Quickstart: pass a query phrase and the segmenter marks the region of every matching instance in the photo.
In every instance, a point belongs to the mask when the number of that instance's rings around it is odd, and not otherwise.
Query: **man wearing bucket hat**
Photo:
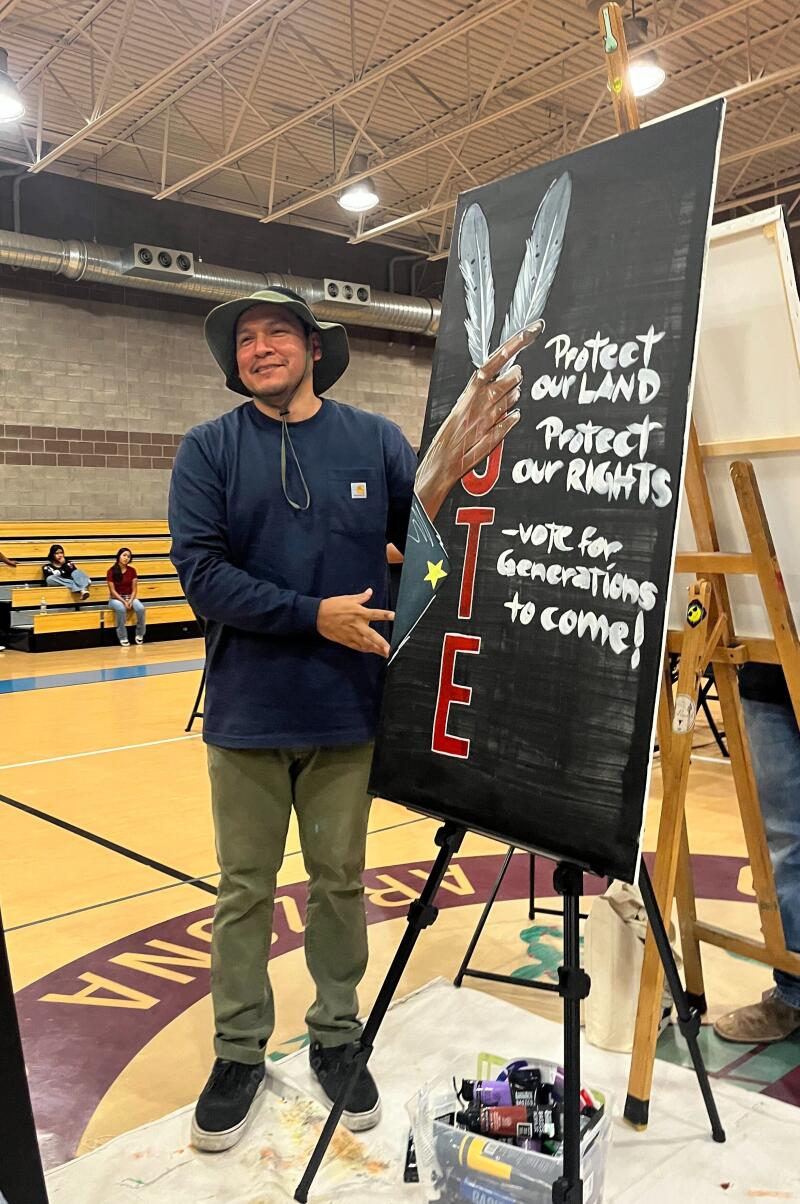
[[[275,888],[293,808],[310,884],[304,951],[317,995],[307,1014],[311,1067],[329,1101],[335,1100],[359,1035],[357,988],[368,962],[362,883],[369,807],[367,784],[388,642],[374,625],[394,618],[387,605],[386,543],[404,546],[416,471],[415,455],[395,423],[323,396],[345,371],[350,356],[343,326],[319,321],[301,297],[287,289],[272,288],[220,305],[207,316],[204,334],[229,388],[251,400],[187,433],[176,456],[168,504],[173,558],[188,600],[206,624],[207,680],[204,720],[220,878],[212,941],[212,979],[216,1062],[196,1107],[191,1137],[204,1151],[228,1149],[242,1136],[264,1079],[264,1056],[274,1025],[273,998],[267,974]],[[416,490],[431,520],[450,488],[491,450],[518,418],[506,412],[519,396],[519,369],[493,380],[508,359],[532,338],[527,334],[509,341],[491,372],[475,374],[453,408],[461,433],[450,418],[426,457],[428,485]],[[369,1128],[380,1120],[377,1086],[365,1067],[351,1092],[342,1120],[354,1131]]]

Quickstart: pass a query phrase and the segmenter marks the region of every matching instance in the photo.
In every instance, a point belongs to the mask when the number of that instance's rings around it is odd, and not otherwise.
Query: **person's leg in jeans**
[[[79,593],[83,592],[81,586],[72,578],[61,578],[52,573],[47,579],[47,586],[65,587],[73,593]]]
[[[118,600],[113,598],[109,600],[109,605],[114,614],[116,633],[120,642],[127,641],[126,618],[126,608],[124,604]]]
[[[221,1151],[238,1143],[250,1122],[255,1101],[265,1086],[265,1049],[274,1026],[274,1008],[267,970],[271,939],[276,876],[282,860],[291,810],[292,792],[289,755],[283,750],[231,750],[207,747],[218,861],[221,871],[212,934],[211,989],[216,1028],[214,1046],[217,1055],[210,1076],[198,1100],[191,1125],[192,1142],[198,1150]]]
[[[742,703],[751,756],[774,874],[787,948],[800,953],[800,733],[791,705],[742,698]],[[775,969],[775,990],[772,998],[722,1017],[715,1026],[717,1033],[730,1040],[771,1041],[783,1039],[800,1027],[800,977]]]
[[[132,601],[132,608],[136,616],[136,636],[137,642],[141,642],[144,637],[146,629],[146,609],[142,602],[137,598]]]
[[[305,939],[306,962],[317,987],[315,1000],[306,1016],[310,1040],[309,1064],[330,1103],[337,1099],[360,1035],[357,989],[367,966],[368,950],[362,877],[365,861],[367,828],[371,800],[367,790],[372,744],[308,750],[298,756],[294,794],[303,858],[310,879]],[[369,1129],[380,1121],[381,1107],[378,1090],[367,1067],[361,1069],[350,1092],[342,1118],[345,1125],[356,1132]]]
[[[264,1061],[266,1047],[274,1026],[274,1004],[266,965],[270,950],[276,877],[283,858],[292,805],[292,788],[289,753],[285,750],[234,750],[207,746],[218,864],[221,872],[212,933],[211,989],[215,1019],[215,1052],[219,1058],[253,1065]]]
[[[77,568],[73,570],[72,576],[72,580],[78,587],[82,591],[86,591],[89,587],[91,583],[90,577],[82,570]]]
[[[300,762],[295,787],[295,801],[302,852],[309,879],[309,889],[305,941],[306,962],[317,989],[316,998],[305,1018],[311,1039],[327,1047],[354,1042],[360,1035],[357,989],[367,966],[368,950],[362,877],[365,861],[367,828],[371,801],[367,788],[373,745],[362,745],[306,750]]]

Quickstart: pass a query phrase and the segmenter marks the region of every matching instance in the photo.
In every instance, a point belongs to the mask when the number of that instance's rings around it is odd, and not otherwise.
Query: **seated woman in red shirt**
[[[110,597],[109,605],[115,613],[116,629],[120,644],[124,647],[130,646],[126,626],[126,619],[128,612],[133,611],[136,617],[136,628],[135,641],[137,645],[143,644],[146,625],[146,614],[145,607],[137,597],[138,583],[138,576],[136,571],[131,565],[133,554],[129,548],[123,547],[117,551],[115,563],[107,572],[107,580]]]

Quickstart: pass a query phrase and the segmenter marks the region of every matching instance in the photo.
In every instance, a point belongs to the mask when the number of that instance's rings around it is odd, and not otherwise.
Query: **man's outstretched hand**
[[[508,339],[473,374],[440,427],[417,471],[415,492],[432,523],[443,502],[457,482],[489,455],[519,420],[520,414],[515,408],[521,397],[522,370],[517,364],[508,370],[508,364],[536,340],[544,328],[544,321],[538,320],[529,327]]]
[[[317,617],[317,630],[324,638],[361,652],[373,653],[386,658],[390,651],[390,645],[369,624],[376,622],[394,620],[394,612],[386,610],[368,609],[365,604],[372,598],[373,590],[369,588],[359,595],[347,595],[323,599],[319,607]]]

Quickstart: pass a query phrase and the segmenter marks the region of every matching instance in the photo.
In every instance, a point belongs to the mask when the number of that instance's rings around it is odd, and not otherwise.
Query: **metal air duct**
[[[131,278],[123,273],[124,249],[76,240],[56,240],[0,229],[0,264],[52,273],[72,280],[121,286],[206,299],[219,302],[243,296],[265,287],[280,286],[292,289],[306,299],[320,318],[355,325],[434,336],[438,330],[441,307],[440,301],[372,290],[369,304],[357,306],[330,301],[326,296],[323,280],[278,273],[247,272],[196,261],[192,278],[158,279]]]

